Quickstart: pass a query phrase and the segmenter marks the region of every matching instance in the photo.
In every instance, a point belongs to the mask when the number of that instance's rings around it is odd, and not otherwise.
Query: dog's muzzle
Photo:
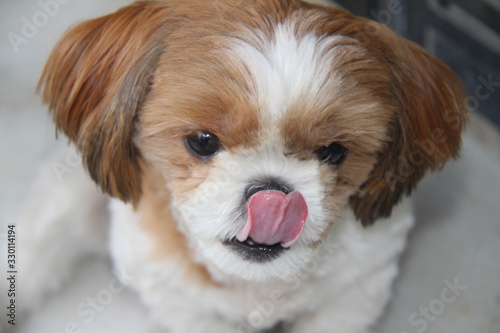
[[[257,262],[266,262],[276,258],[296,242],[303,230],[308,214],[308,209],[304,198],[300,192],[294,190],[289,186],[274,178],[263,182],[251,184],[245,191],[245,202],[246,222],[234,238],[224,243],[238,253],[246,260]]]

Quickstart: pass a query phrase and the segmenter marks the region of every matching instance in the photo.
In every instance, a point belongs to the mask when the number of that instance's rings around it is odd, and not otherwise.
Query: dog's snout
[[[271,190],[280,191],[286,194],[293,192],[294,188],[282,180],[274,177],[268,178],[255,180],[250,182],[245,191],[245,200],[248,201],[252,196],[258,192],[263,191]]]

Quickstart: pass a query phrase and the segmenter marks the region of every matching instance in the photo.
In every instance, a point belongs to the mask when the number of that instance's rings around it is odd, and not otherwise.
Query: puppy
[[[109,246],[114,267],[132,277],[128,282],[149,310],[154,321],[168,332],[263,332],[278,327],[287,332],[365,333],[380,315],[389,298],[391,283],[397,273],[397,260],[413,222],[411,203],[402,197],[410,193],[427,171],[440,169],[447,160],[457,157],[467,113],[464,92],[453,72],[423,49],[401,38],[382,25],[352,15],[343,10],[314,5],[296,0],[190,0],[182,1],[139,1],[106,16],[85,22],[70,30],[54,48],[39,84],[57,127],[75,144],[92,179],[112,198],[109,202]],[[84,196],[77,185],[66,211],[80,217],[102,201]],[[65,238],[73,247],[86,242],[96,230],[108,228],[105,222],[74,235],[47,231],[46,238]],[[68,271],[77,254],[60,260],[67,265],[56,272]],[[35,289],[40,293],[45,288],[40,282]],[[76,223],[71,218],[57,223]]]

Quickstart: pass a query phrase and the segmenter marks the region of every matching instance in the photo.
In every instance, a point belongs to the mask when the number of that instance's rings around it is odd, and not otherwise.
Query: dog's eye
[[[188,150],[196,156],[204,158],[210,157],[218,152],[220,148],[220,142],[217,136],[213,134],[206,132],[201,131],[194,134],[185,137],[185,143]]]
[[[335,142],[328,145],[326,145],[316,150],[315,153],[318,159],[322,162],[331,165],[340,165],[344,160],[347,155],[348,150],[344,147],[338,143]]]

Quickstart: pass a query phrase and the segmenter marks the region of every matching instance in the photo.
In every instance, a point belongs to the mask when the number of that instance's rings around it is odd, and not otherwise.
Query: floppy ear
[[[410,194],[418,182],[428,170],[436,170],[442,168],[448,159],[457,157],[461,142],[461,132],[468,117],[465,92],[459,81],[449,68],[440,61],[419,46],[401,38],[384,26],[374,23],[368,23],[372,27],[376,26],[375,36],[371,36],[369,44],[376,44],[377,51],[392,73],[392,94],[396,107],[388,133],[389,141],[383,151],[379,154],[378,161],[368,180],[357,193],[350,198],[350,204],[357,217],[365,226],[373,223],[377,218],[389,216],[394,205],[399,202],[403,195]]]
[[[164,47],[163,43],[169,27],[166,21],[169,16],[169,8],[157,2],[138,2],[109,15],[82,23],[72,29],[59,41],[47,62],[38,86],[43,92],[43,102],[48,104],[58,130],[63,132],[76,144],[93,179],[104,191],[125,201],[136,202],[141,192],[140,181],[139,152],[133,143],[134,129],[136,116],[147,96],[158,61]]]

